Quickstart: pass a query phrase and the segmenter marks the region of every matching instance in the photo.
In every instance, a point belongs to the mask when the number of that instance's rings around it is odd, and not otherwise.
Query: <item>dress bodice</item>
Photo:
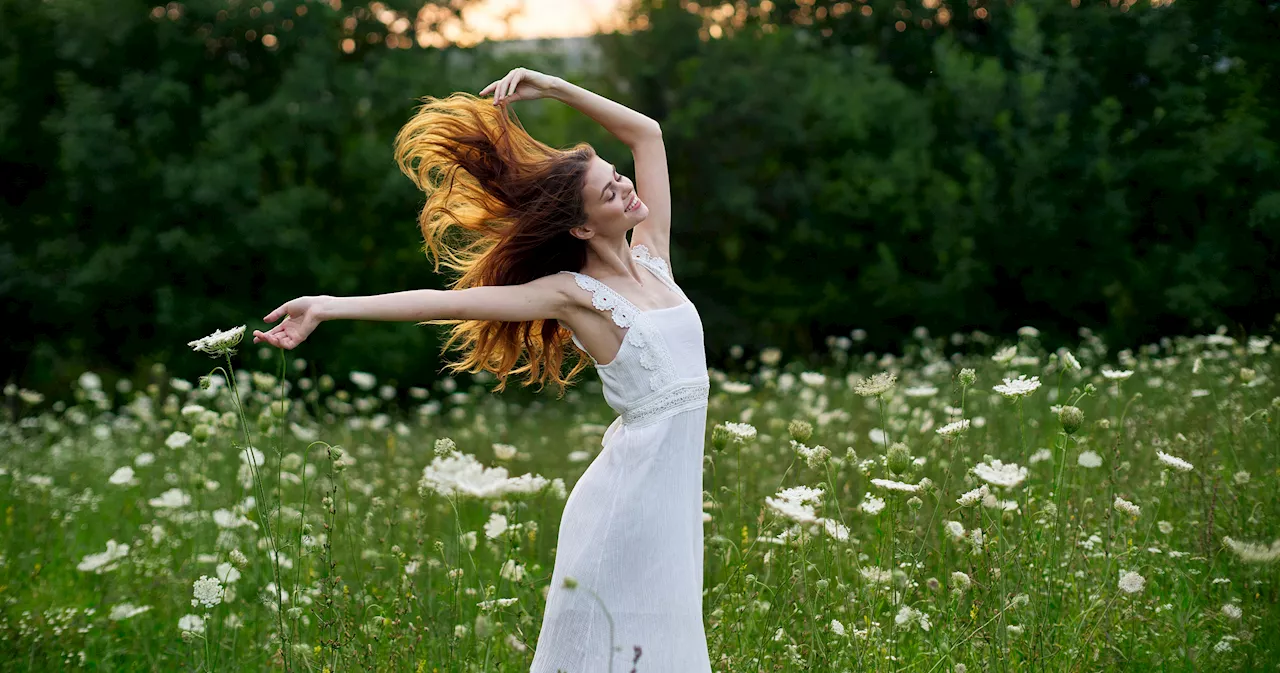
[[[593,307],[610,312],[613,322],[620,327],[627,329],[616,356],[606,364],[596,363],[596,369],[602,381],[605,399],[627,425],[643,425],[707,403],[709,389],[702,324],[696,308],[674,281],[664,260],[650,254],[646,246],[640,244],[632,247],[633,258],[685,301],[675,306],[643,311],[610,287],[590,276],[579,272],[562,271],[573,275],[578,286],[591,294]],[[574,334],[572,340],[585,352],[581,343]]]

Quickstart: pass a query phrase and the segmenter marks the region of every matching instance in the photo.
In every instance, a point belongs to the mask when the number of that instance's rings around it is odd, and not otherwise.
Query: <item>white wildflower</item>
[[[970,419],[961,419],[961,420],[950,423],[936,430],[936,434],[949,438],[954,438],[970,428]]]
[[[512,460],[516,455],[518,451],[516,447],[510,444],[502,443],[494,443],[492,446],[496,459],[506,461]]]
[[[1002,364],[1008,364],[1017,354],[1017,346],[1008,346],[998,351],[996,354],[991,357],[992,361]]]
[[[1140,516],[1140,507],[1133,503],[1117,495],[1113,503],[1113,508],[1117,510],[1131,515],[1135,517]]]
[[[134,485],[138,483],[134,478],[134,471],[132,467],[128,466],[123,466],[114,471],[108,479],[109,483],[115,485]]]
[[[1190,463],[1176,456],[1159,451],[1157,451],[1157,457],[1159,462],[1178,471],[1185,472],[1193,470],[1194,466]]]
[[[1107,380],[1124,381],[1134,374],[1132,370],[1105,370],[1100,371]]]
[[[752,385],[744,382],[730,381],[725,381],[721,383],[721,389],[725,392],[731,394],[744,394],[750,392],[752,389]]]
[[[376,385],[376,377],[371,373],[360,371],[351,371],[348,378],[359,388],[364,391],[372,390]]]
[[[504,534],[508,528],[508,520],[504,515],[495,512],[491,514],[490,518],[484,527],[484,531],[487,538],[494,539]]]
[[[887,585],[892,581],[892,573],[888,570],[883,569],[876,567],[867,566],[859,569],[859,573],[867,583]]]
[[[487,468],[480,464],[472,455],[455,452],[448,455],[435,457],[431,463],[425,467],[419,485],[420,495],[432,491],[447,496],[467,496],[479,498],[501,498],[507,495],[536,493],[550,484],[544,477],[527,473],[518,477],[509,477],[506,469],[501,467]]]
[[[921,490],[919,484],[910,484],[898,481],[877,478],[870,480],[873,485],[888,490],[909,493],[915,493]]]
[[[1145,584],[1145,578],[1136,572],[1130,571],[1121,572],[1118,584],[1119,588],[1126,593],[1132,594],[1141,591]]]
[[[1021,375],[1016,380],[1005,377],[1002,384],[993,386],[993,390],[1008,398],[1018,398],[1026,396],[1038,389],[1041,385],[1038,376],[1034,376],[1029,379],[1025,375]]]
[[[722,425],[729,434],[730,438],[739,442],[745,442],[755,439],[757,435],[757,430],[754,426],[744,423],[730,422],[726,422]]]
[[[957,503],[963,507],[968,507],[978,503],[990,493],[989,487],[985,484],[979,487],[963,494],[957,499]]]
[[[233,347],[239,344],[243,336],[246,326],[242,325],[226,331],[220,329],[205,337],[188,342],[188,346],[192,347],[194,351],[202,351],[215,357],[225,354],[229,355],[235,352]]]
[[[151,609],[151,606],[136,606],[127,602],[118,604],[113,606],[109,613],[108,618],[113,621],[122,621],[128,619],[145,612]]]
[[[806,371],[801,373],[799,376],[801,381],[806,385],[813,387],[817,387],[823,385],[826,381],[825,375],[817,372]]]
[[[198,604],[203,605],[206,609],[215,607],[221,603],[223,598],[224,592],[220,582],[216,577],[213,578],[203,575],[193,583],[193,593],[192,608]]]
[[[118,544],[115,539],[107,540],[105,552],[86,555],[78,565],[77,569],[83,572],[92,572],[99,574],[115,569],[118,565],[120,560],[128,556],[130,545],[126,544]]]
[[[1242,609],[1238,606],[1229,603],[1223,605],[1221,609],[1222,613],[1227,617],[1234,620],[1239,620],[1242,616]]]
[[[524,575],[524,568],[521,564],[516,563],[514,559],[508,559],[503,565],[500,570],[500,576],[513,582],[517,582],[521,581]]]
[[[886,507],[886,501],[880,498],[874,497],[869,493],[864,494],[864,500],[860,503],[859,508],[866,514],[874,516],[881,512]]]
[[[988,463],[980,463],[973,468],[974,475],[993,485],[1010,488],[1018,485],[1028,477],[1028,471],[1026,467],[1021,467],[1012,463],[1005,464],[997,458]]]
[[[1223,543],[1241,560],[1248,563],[1268,563],[1280,559],[1280,540],[1276,540],[1268,547],[1261,544],[1238,541],[1228,536],[1223,538]]]
[[[896,384],[896,375],[886,372],[881,372],[870,377],[859,381],[854,386],[854,392],[859,395],[866,397],[879,396],[891,389]]]
[[[1101,466],[1102,462],[1101,456],[1092,450],[1086,450],[1079,455],[1077,462],[1079,466],[1091,469]]]
[[[200,615],[188,614],[180,618],[178,624],[180,631],[186,633],[203,634],[205,630],[205,624],[204,620]]]
[[[174,509],[188,506],[191,502],[191,497],[178,488],[173,488],[166,491],[156,498],[151,498],[148,502],[150,506],[160,509]]]
[[[172,449],[179,449],[184,447],[191,441],[191,437],[188,433],[181,431],[174,431],[165,439],[165,445]]]

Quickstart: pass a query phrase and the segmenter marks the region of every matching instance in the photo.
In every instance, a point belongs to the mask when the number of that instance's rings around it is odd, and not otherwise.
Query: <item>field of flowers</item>
[[[1280,346],[1269,338],[1204,334],[1113,353],[1085,329],[1076,348],[1046,352],[1033,328],[1004,339],[977,333],[936,338],[921,328],[900,355],[863,352],[860,332],[830,339],[822,362],[784,362],[777,349],[742,354],[712,374],[704,479],[705,611],[709,646],[715,671],[1179,671],[1280,669],[1280,391]],[[591,371],[564,397],[489,393],[484,376],[466,386],[447,378],[430,388],[386,386],[367,373],[311,378],[297,353],[241,345],[236,330],[196,340],[185,357],[212,358],[210,375],[192,383],[154,367],[147,381],[107,381],[87,371],[62,401],[8,386],[1,425],[0,669],[11,670],[527,671],[536,643],[565,495],[596,453],[612,415]],[[646,672],[644,652],[620,641],[631,671]]]

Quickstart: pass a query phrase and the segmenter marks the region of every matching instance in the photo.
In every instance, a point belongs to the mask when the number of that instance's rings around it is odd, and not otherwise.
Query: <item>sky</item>
[[[603,27],[611,26],[621,0],[480,0],[463,13],[464,19],[470,28],[493,39],[582,36],[597,32]],[[500,17],[513,9],[520,12],[512,17],[509,32]]]

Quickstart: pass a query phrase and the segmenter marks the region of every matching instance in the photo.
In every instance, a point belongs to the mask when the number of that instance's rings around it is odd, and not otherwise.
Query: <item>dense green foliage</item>
[[[420,95],[478,90],[516,64],[543,69],[635,106],[664,124],[675,198],[674,269],[704,315],[712,360],[720,363],[730,344],[776,344],[800,354],[815,350],[819,336],[861,327],[882,347],[921,324],[941,331],[1039,326],[1051,341],[1087,324],[1121,344],[1221,324],[1250,330],[1267,326],[1276,307],[1280,240],[1280,55],[1271,44],[1280,30],[1280,2],[1183,0],[1161,7],[1049,0],[911,8],[889,1],[742,4],[737,12],[650,0],[639,3],[640,31],[598,38],[604,55],[586,73],[565,67],[549,52],[495,54],[492,47],[387,49],[388,27],[362,6],[288,0],[270,3],[199,0],[157,8],[129,0],[0,1],[0,316],[10,328],[0,349],[0,379],[60,390],[84,366],[127,373],[173,357],[184,342],[232,324],[261,328],[260,316],[298,294],[373,294],[443,284],[422,257],[414,217],[422,199],[391,161],[391,139]],[[305,349],[311,360],[339,373],[359,366],[402,381],[429,381],[439,368],[437,328],[379,324],[330,324],[319,329]],[[553,101],[517,104],[529,130],[553,145],[585,140],[625,168],[625,149],[586,118]],[[406,14],[423,3],[399,0],[381,4]]]

